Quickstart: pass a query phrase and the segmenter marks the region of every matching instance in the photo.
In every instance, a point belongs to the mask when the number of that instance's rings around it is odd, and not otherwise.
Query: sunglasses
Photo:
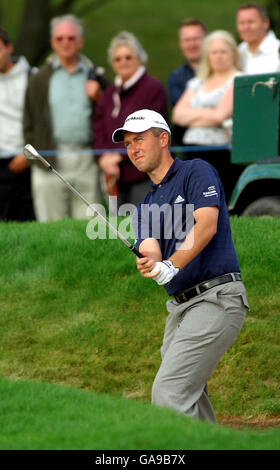
[[[54,38],[56,41],[61,42],[64,40],[66,40],[70,42],[75,41],[77,37],[78,36],[58,36]]]
[[[121,60],[129,61],[133,59],[135,57],[132,55],[127,55],[123,56],[118,56],[113,58],[113,61],[118,63],[119,62],[123,61]]]

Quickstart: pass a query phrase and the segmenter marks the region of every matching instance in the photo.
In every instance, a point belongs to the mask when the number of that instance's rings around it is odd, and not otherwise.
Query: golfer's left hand
[[[154,274],[153,278],[158,284],[159,285],[164,285],[170,282],[173,278],[179,271],[179,268],[174,267],[171,261],[165,260],[161,262],[156,262],[154,267],[150,274]]]
[[[143,277],[150,278],[154,278],[158,273],[159,275],[159,269],[158,269],[152,273],[153,270],[156,264],[156,262],[144,253],[141,254],[145,255],[141,258],[136,258],[136,261],[137,267]]]

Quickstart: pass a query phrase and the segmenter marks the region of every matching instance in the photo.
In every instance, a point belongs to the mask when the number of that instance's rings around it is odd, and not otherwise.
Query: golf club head
[[[26,144],[28,145],[25,145],[23,152],[25,156],[28,160],[40,160],[49,170],[51,167],[51,166],[48,161],[44,159],[31,144]]]
[[[26,158],[30,160],[34,160],[37,159],[39,154],[38,153],[35,149],[31,144],[27,144],[24,148],[23,152]]]

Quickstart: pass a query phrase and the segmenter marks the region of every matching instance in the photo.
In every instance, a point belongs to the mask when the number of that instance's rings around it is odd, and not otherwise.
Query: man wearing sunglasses
[[[86,198],[93,203],[99,202],[100,197],[98,186],[98,168],[91,151],[93,145],[91,123],[96,104],[109,82],[103,69],[93,64],[88,58],[81,54],[84,42],[82,23],[73,15],[65,15],[51,20],[50,27],[50,44],[53,51],[37,74],[31,78],[26,94],[24,116],[24,132],[25,144],[29,143],[42,152],[50,159],[50,163],[56,166],[73,185],[79,188]],[[46,171],[44,167],[33,164],[32,169],[32,192],[35,212],[37,220],[42,222],[60,219],[65,217],[82,218],[86,217],[84,205],[76,198],[69,193],[52,174]]]

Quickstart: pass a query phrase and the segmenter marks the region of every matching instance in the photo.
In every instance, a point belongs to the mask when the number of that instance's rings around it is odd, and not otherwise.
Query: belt
[[[242,281],[240,273],[228,273],[203,282],[193,287],[174,295],[173,296],[178,303],[182,303],[186,302],[192,298],[212,288],[225,283],[236,281]]]

